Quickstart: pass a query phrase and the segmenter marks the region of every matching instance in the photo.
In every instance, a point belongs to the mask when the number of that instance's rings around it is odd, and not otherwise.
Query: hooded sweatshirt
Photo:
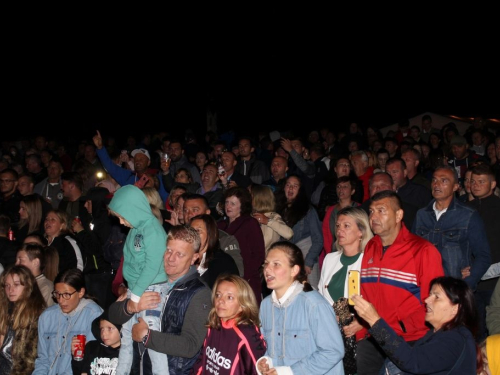
[[[121,216],[133,226],[128,233],[123,250],[124,261],[123,266],[123,275],[132,294],[131,298],[133,302],[138,302],[141,296],[149,285],[168,281],[164,268],[163,261],[163,255],[166,249],[166,242],[167,236],[163,228],[152,212],[148,201],[144,193],[137,187],[133,185],[126,185],[116,191],[109,205],[110,209]]]
[[[100,316],[94,319],[91,327],[92,333],[96,339],[86,343],[83,361],[78,361],[72,360],[72,369],[74,374],[86,373],[90,375],[95,374],[115,374],[118,363],[118,361],[120,346],[115,348],[105,345],[101,339],[100,326],[100,321],[105,320],[109,321],[108,312],[106,309]],[[119,331],[121,330],[121,325],[117,324],[114,324]]]

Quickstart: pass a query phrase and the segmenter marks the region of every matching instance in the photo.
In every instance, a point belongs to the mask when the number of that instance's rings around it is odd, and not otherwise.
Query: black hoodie
[[[100,321],[103,319],[109,321],[108,312],[106,309],[102,314],[93,321],[91,327],[92,333],[97,340],[87,342],[85,347],[84,358],[82,361],[78,361],[72,360],[72,368],[73,374],[79,374],[83,373],[92,374],[113,374],[117,367],[120,347],[113,348],[104,344],[101,339],[100,328]],[[121,325],[114,324],[117,329],[121,331]]]

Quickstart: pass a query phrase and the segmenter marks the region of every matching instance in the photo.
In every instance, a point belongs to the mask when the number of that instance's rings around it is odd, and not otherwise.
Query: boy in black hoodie
[[[108,312],[106,309],[102,314],[92,322],[92,332],[96,340],[87,342],[85,347],[84,358],[82,361],[78,361],[72,360],[72,368],[73,374],[91,375],[94,374],[114,374],[118,364],[118,360],[121,341],[121,325],[115,325],[108,320]],[[72,346],[72,351],[74,354],[76,339],[73,337]]]

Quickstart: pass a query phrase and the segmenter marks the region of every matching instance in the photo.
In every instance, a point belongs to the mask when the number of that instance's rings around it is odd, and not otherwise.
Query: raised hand
[[[103,146],[103,140],[101,135],[99,131],[100,130],[96,130],[97,135],[94,135],[93,139],[94,145],[95,145],[97,149],[101,149]]]

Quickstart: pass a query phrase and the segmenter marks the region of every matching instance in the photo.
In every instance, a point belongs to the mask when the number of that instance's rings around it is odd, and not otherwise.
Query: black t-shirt
[[[94,340],[95,341],[90,341],[86,344],[84,358],[82,361],[76,361],[72,360],[72,368],[73,374],[87,373],[88,375],[95,374],[113,374],[117,367],[120,347],[114,348],[106,346],[98,341]]]

